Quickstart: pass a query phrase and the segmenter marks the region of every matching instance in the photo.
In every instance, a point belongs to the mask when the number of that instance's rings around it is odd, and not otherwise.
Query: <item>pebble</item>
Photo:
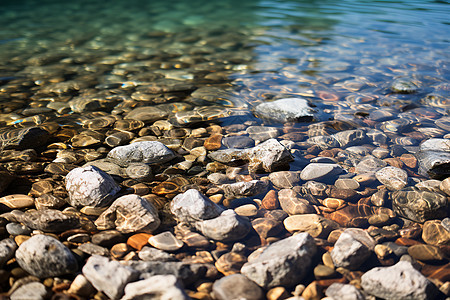
[[[415,259],[422,261],[439,261],[444,259],[445,257],[441,250],[438,247],[430,245],[420,244],[422,245],[413,245],[408,248],[408,254]]]
[[[294,191],[290,189],[283,189],[278,192],[278,199],[281,207],[284,211],[290,215],[305,214],[313,213],[314,209],[307,200],[300,198],[298,194]]]
[[[360,188],[360,183],[355,180],[351,178],[341,178],[337,180],[336,180],[334,184],[337,188],[342,189],[347,189],[356,190]]]
[[[71,251],[59,241],[50,236],[44,235],[35,235],[20,245],[16,252],[16,259],[19,265],[26,271],[32,275],[41,278],[65,275],[66,274],[70,274],[78,270],[78,263]]]
[[[222,143],[225,147],[229,148],[233,148],[242,149],[251,148],[255,146],[255,141],[253,138],[246,136],[229,136],[222,139]],[[277,135],[273,136],[269,137],[269,138],[278,136]],[[248,128],[247,131],[249,130]]]
[[[44,299],[47,297],[48,293],[47,289],[46,289],[45,285],[39,282],[30,282],[19,287],[10,295],[10,299],[13,300],[34,299]]]
[[[7,261],[14,257],[16,250],[18,246],[13,239],[9,238],[0,241],[0,268],[3,268]]]
[[[391,299],[432,299],[437,293],[436,287],[424,276],[412,266],[410,262],[401,261],[394,265],[389,267],[376,267],[363,274],[361,278],[361,285],[365,292],[378,298]]]
[[[343,171],[342,167],[336,164],[320,163],[311,163],[302,170],[300,174],[300,178],[305,181],[314,180],[314,181],[325,182],[332,180],[336,176],[342,173]]]
[[[300,181],[300,174],[299,172],[287,171],[281,171],[277,172],[274,172],[270,174],[269,175],[269,179],[272,183],[275,186],[279,188],[291,188],[297,185]]]
[[[285,228],[290,232],[308,232],[312,237],[317,238],[321,238],[326,239],[330,232],[338,228],[339,226],[338,224],[317,214],[302,214],[298,215],[294,215],[287,218],[283,221]]]
[[[268,102],[260,104],[255,107],[255,114],[263,116],[261,117],[277,121],[283,123],[289,122],[308,121],[312,120],[314,115],[314,111],[309,105],[307,100],[303,98],[286,98]]]
[[[349,284],[335,283],[333,283],[326,289],[325,294],[326,296],[331,298],[334,299],[357,300],[362,300],[366,299],[366,298],[362,292],[353,285]]]
[[[80,245],[79,244],[78,250],[89,255],[96,255],[105,256],[109,256],[110,253],[108,249],[104,247],[91,243],[84,243]]]
[[[0,204],[2,204],[12,209],[17,209],[30,207],[35,204],[34,203],[34,198],[27,195],[15,194],[16,195],[11,195],[5,196],[0,198]]]
[[[262,206],[264,209],[271,210],[279,208],[280,204],[279,205],[278,194],[276,190],[269,190],[266,194],[262,200]]]
[[[269,139],[278,137],[279,135],[279,129],[275,127],[263,126],[249,126],[246,130],[246,132],[253,141],[262,142],[263,142]]]
[[[176,259],[174,256],[162,250],[146,246],[143,246],[138,253],[139,258],[144,261],[175,261]]]
[[[75,277],[75,278],[71,284],[67,292],[71,294],[75,294],[87,298],[95,292],[95,288],[92,285],[86,278],[84,275],[80,274]]]
[[[112,149],[108,154],[108,159],[120,166],[124,167],[128,166],[132,163],[142,163],[151,164],[164,163],[169,161],[175,158],[175,154],[168,148],[160,142],[154,141],[146,141],[144,142],[136,142],[129,145],[124,146],[120,146]]]
[[[6,229],[9,234],[13,236],[22,235],[29,235],[32,231],[28,226],[17,223],[9,223],[6,225]]]
[[[214,282],[212,290],[215,298],[219,300],[224,300],[242,298],[250,300],[256,300],[263,299],[264,295],[262,289],[255,283],[244,276],[240,274],[232,274],[224,277]]]
[[[298,284],[306,276],[310,263],[311,258],[315,255],[317,249],[313,238],[307,233],[300,233],[274,243],[265,248],[261,253],[255,252],[248,258],[248,262],[244,264],[241,270],[242,274],[262,287],[266,289],[278,286],[292,287]]]
[[[152,298],[157,299],[186,300],[190,299],[184,290],[181,282],[173,275],[156,275],[145,279],[134,282],[129,283],[124,287],[125,295],[121,298],[122,300],[143,299],[148,299]]]
[[[245,204],[234,209],[235,212],[240,216],[251,217],[256,216],[258,212],[258,208],[253,204]]]
[[[256,196],[261,194],[267,191],[269,184],[267,181],[257,180],[253,180],[249,181],[246,181],[229,184],[225,184],[221,185],[221,187],[227,197],[241,197]]]
[[[239,253],[233,252],[229,252],[222,255],[216,260],[215,265],[218,271],[226,276],[238,273],[243,265],[243,264],[247,262],[247,258],[243,255]]]
[[[396,167],[388,166],[390,167],[385,167],[379,170],[375,173],[376,178],[389,189],[392,190],[400,190],[406,186],[407,184],[408,176],[406,172],[406,171]]]
[[[278,171],[287,167],[290,162],[294,160],[290,153],[281,143],[274,139],[270,139],[252,148],[243,150],[242,157],[250,162],[248,168],[249,172],[261,173]]]
[[[443,221],[437,220],[429,220],[424,223],[422,230],[422,239],[428,244],[437,246],[442,245],[450,245],[450,231],[442,225]]]
[[[181,240],[177,239],[170,231],[166,231],[153,236],[152,236],[148,239],[148,243],[154,247],[161,250],[166,251],[176,251],[182,248],[184,244]]]

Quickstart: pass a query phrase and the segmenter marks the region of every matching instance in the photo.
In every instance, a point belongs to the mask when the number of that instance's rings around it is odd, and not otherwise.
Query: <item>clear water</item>
[[[91,73],[87,87],[116,82],[123,83],[133,79],[126,70],[133,63],[155,61],[145,69],[175,71],[178,79],[197,79],[209,72],[223,71],[230,79],[223,87],[234,89],[233,104],[244,109],[262,101],[283,95],[300,95],[306,97],[334,118],[351,118],[356,114],[364,115],[376,108],[388,106],[401,112],[408,108],[427,107],[421,99],[429,93],[435,92],[438,85],[445,104],[430,107],[441,116],[448,113],[448,93],[450,49],[450,3],[446,1],[356,1],[350,0],[328,1],[252,1],[208,1],[202,0],[180,1],[106,1],[2,0],[0,8],[0,86],[27,73],[27,67],[38,65],[83,66],[86,73]],[[393,94],[388,85],[397,77],[411,77],[421,89],[416,94]],[[63,78],[53,78],[45,73],[32,76],[37,88],[56,81],[83,78],[86,74],[79,73]],[[11,88],[0,90],[0,102],[10,101]],[[30,97],[35,93],[36,87],[28,86],[20,89]],[[50,57],[47,61],[35,58]]]

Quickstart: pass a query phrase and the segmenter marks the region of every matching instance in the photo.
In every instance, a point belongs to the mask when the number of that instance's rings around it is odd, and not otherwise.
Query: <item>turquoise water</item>
[[[135,81],[139,72],[158,71],[177,79],[193,80],[197,87],[206,84],[203,77],[209,73],[220,73],[226,80],[213,83],[234,91],[231,101],[238,107],[245,109],[259,102],[283,95],[302,95],[336,118],[341,115],[364,114],[377,107],[390,106],[401,111],[408,105],[426,106],[421,99],[436,90],[444,96],[442,103],[431,108],[442,114],[447,115],[450,47],[449,1],[219,1],[136,1],[4,1],[0,8],[0,84],[4,85],[0,98],[1,103],[11,100],[12,86],[7,86],[17,78],[30,77],[34,83],[20,84],[19,90],[29,96],[48,84],[69,80],[85,82],[85,89],[100,85]],[[390,93],[389,83],[399,77],[410,77],[420,88],[419,92],[406,95]],[[35,66],[50,66],[61,69],[51,74],[47,69],[36,71]],[[11,108],[2,112],[9,113]]]

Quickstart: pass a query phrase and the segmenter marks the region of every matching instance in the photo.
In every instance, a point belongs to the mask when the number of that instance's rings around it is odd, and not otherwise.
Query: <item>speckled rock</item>
[[[123,295],[125,286],[130,282],[137,280],[139,273],[130,267],[121,265],[118,261],[112,261],[105,257],[94,255],[88,259],[82,270],[83,274],[94,287],[99,291],[101,291],[107,295],[110,299],[120,299]]]
[[[249,261],[241,267],[241,273],[265,289],[280,286],[292,287],[301,282],[309,269],[312,257],[315,255],[317,249],[313,238],[307,233],[300,233],[274,243],[269,246],[261,252],[255,252],[249,257]]]
[[[277,140],[273,139],[270,139],[250,149],[247,149],[243,151],[242,157],[249,161],[249,165],[248,168],[250,172],[271,172],[278,171],[283,168],[286,168],[293,159],[293,158],[289,151],[281,144]]]
[[[20,245],[16,252],[16,258],[19,265],[26,271],[32,275],[41,278],[51,277],[74,273],[78,270],[78,263],[71,251],[64,245],[61,242],[50,236],[44,235],[35,235]]]
[[[10,259],[14,257],[15,252],[18,246],[17,245],[13,239],[9,238],[1,240],[0,243],[0,268],[2,268],[6,262]]]
[[[31,282],[21,286],[15,290],[14,291],[10,296],[10,300],[18,300],[31,299],[35,300],[41,299],[45,299],[47,298],[48,292],[44,284],[43,284],[39,282]]]
[[[120,146],[113,149],[108,153],[108,159],[120,166],[125,167],[133,163],[139,163],[154,164],[167,162],[171,160],[175,157],[175,154],[163,144],[161,142],[153,141],[145,141],[141,142],[136,142],[129,145],[124,146]]]
[[[332,283],[326,290],[325,293],[327,297],[331,297],[332,299],[349,300],[362,300],[366,299],[363,293],[359,290],[353,285],[349,284],[336,283]]]
[[[108,209],[103,212],[95,222],[95,224],[99,230],[115,229],[122,233],[130,233],[138,231],[151,233],[160,226],[160,221],[157,209],[150,202],[139,196],[133,194],[123,196],[114,201]]]
[[[241,274],[234,274],[222,278],[214,282],[213,288],[214,297],[219,300],[238,299],[256,300],[263,299],[264,295],[262,290],[259,286],[249,279]]]
[[[218,216],[215,218],[196,222],[193,224],[196,229],[202,233],[205,237],[219,241],[226,242],[236,241],[241,239],[245,237],[249,232],[251,228],[251,223],[247,218],[237,215],[233,210],[229,209],[224,211]]]
[[[267,191],[269,185],[269,181],[255,180],[250,180],[252,181],[238,182],[230,184],[225,184],[221,185],[221,187],[227,197],[242,197],[255,196],[263,193]]]
[[[125,295],[120,299],[123,300],[148,299],[163,300],[167,299],[176,300],[186,300],[190,299],[185,292],[181,283],[174,275],[155,275],[143,280],[138,281],[127,284],[125,288]]]
[[[109,205],[114,198],[115,195],[120,191],[120,187],[116,183],[111,176],[99,169],[93,166],[88,166],[86,167],[74,169],[67,174],[66,179],[66,188],[69,194],[69,204],[76,207],[85,206],[90,206],[103,207]]]
[[[388,267],[377,267],[370,270],[361,276],[361,285],[365,292],[376,297],[386,299],[412,300],[427,299],[433,299],[437,291],[436,287],[424,276],[412,266],[410,262],[404,261],[400,261],[395,265]]]
[[[21,211],[17,210],[12,211],[17,221],[24,224],[30,228],[40,230],[46,232],[61,232],[67,230],[76,228],[80,226],[80,221],[76,216],[63,213],[61,211],[53,209],[45,209],[41,210],[30,210],[25,213]]]
[[[391,166],[390,166],[382,168],[375,173],[376,178],[389,189],[392,190],[400,190],[406,186],[407,184],[408,177],[407,172],[399,168]]]

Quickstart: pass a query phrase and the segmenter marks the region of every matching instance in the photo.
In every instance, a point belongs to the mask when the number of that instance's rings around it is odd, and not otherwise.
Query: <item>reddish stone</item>
[[[417,166],[417,159],[414,155],[409,153],[405,153],[400,156],[400,160],[408,167],[412,169],[415,169]]]
[[[264,209],[271,210],[279,208],[279,204],[277,191],[273,190],[270,190],[264,197],[262,200],[262,206]]]
[[[406,246],[421,245],[422,243],[418,241],[415,240],[402,237],[396,240],[395,243],[401,245]]]
[[[153,235],[146,233],[137,233],[128,238],[127,242],[128,243],[126,244],[135,249],[140,250],[146,245],[148,244],[148,239]]]
[[[222,136],[221,134],[214,134],[205,140],[204,145],[204,147],[208,150],[212,151],[217,150],[221,148]]]
[[[397,158],[387,158],[382,160],[384,161],[390,165],[391,166],[396,167],[402,169],[404,165],[403,161]]]
[[[344,277],[340,277],[342,278],[324,279],[320,280],[316,280],[317,284],[322,287],[325,288],[330,286],[331,284],[336,283],[348,283],[348,280]]]

